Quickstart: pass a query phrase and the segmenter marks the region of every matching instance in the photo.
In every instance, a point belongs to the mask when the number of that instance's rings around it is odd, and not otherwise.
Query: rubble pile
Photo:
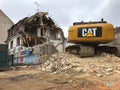
[[[54,54],[45,62],[39,65],[22,66],[19,66],[13,67],[13,70],[20,70],[24,69],[31,70],[36,70],[42,72],[49,72],[58,73],[67,71],[72,73],[76,72],[80,74],[82,76],[87,75],[92,76],[103,77],[115,75],[119,75],[120,73],[120,58],[110,54],[104,53],[101,54],[101,56],[97,56],[91,57],[81,58],[78,56],[72,54],[66,53],[57,53],[55,54]]]
[[[118,74],[120,74],[120,58],[113,55],[104,53],[99,56],[92,57],[82,58],[66,53],[59,53],[55,54],[48,60],[43,64],[41,66],[39,69],[42,71],[60,72],[66,71],[71,69],[71,70],[75,71],[79,73],[81,73],[81,75],[86,74],[94,75],[100,77],[107,75]]]
[[[72,64],[70,57],[72,57],[67,54],[63,53],[58,53],[53,55],[51,55],[53,56],[48,59],[50,60],[48,60],[43,64],[41,65],[40,70],[43,71],[53,71],[51,72],[60,71],[64,71],[69,69],[73,67],[73,62]]]
[[[120,58],[110,54],[104,53],[98,56],[81,58],[79,56],[67,53],[55,53],[45,62],[41,64],[36,65],[32,65],[18,66],[11,67],[11,71],[2,72],[0,73],[0,77],[3,78],[4,78],[4,82],[6,82],[6,76],[8,79],[7,86],[9,85],[14,87],[16,84],[17,88],[22,85],[23,86],[36,86],[34,85],[38,86],[38,89],[45,90],[51,89],[56,90],[120,90]],[[12,81],[12,84],[14,85],[12,85],[8,83]],[[3,81],[1,78],[2,82],[3,85]],[[17,90],[15,89],[10,89],[13,90]],[[52,84],[52,87],[48,87],[51,86]],[[4,86],[5,87],[6,89],[6,86]],[[35,89],[37,88],[32,88]]]

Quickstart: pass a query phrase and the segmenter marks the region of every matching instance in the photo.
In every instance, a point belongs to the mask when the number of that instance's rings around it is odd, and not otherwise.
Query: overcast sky
[[[105,18],[103,19],[110,23],[111,23],[115,26],[120,26],[120,0],[0,0],[0,9],[15,23],[19,21],[21,19],[27,16],[29,16],[35,14],[37,11],[37,6],[35,3],[36,1],[39,5],[39,11],[46,11],[48,12],[50,17],[53,18],[57,25],[62,28],[65,34],[66,37],[67,35],[67,31],[69,26],[72,25],[73,22],[80,21],[94,21],[101,20],[101,18]]]

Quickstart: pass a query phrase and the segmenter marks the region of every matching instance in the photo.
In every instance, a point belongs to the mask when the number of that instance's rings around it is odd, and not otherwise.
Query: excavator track
[[[120,46],[116,45],[111,45],[113,46],[99,46],[95,48],[95,51],[98,52],[104,52],[108,53],[113,54],[116,56],[120,57]]]
[[[120,46],[115,45],[109,46],[99,46],[93,47],[95,46],[80,45],[74,45],[66,47],[66,51],[73,54],[79,55],[81,57],[90,57],[96,55],[94,54],[99,54],[103,52],[113,54],[116,56],[120,57]]]
[[[68,46],[66,49],[67,52],[79,55],[81,57],[89,57],[94,56],[95,51],[93,46],[87,46],[83,45],[85,46],[81,45],[71,45],[73,46]]]

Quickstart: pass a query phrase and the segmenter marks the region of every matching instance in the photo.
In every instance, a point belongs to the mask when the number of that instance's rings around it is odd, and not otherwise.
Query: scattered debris
[[[5,88],[9,88],[7,86],[8,86],[13,86],[12,89],[10,90],[14,90],[21,85],[24,87],[25,84],[26,88],[30,88],[26,86],[34,86],[37,84],[38,85],[34,88],[33,89],[37,88],[36,87],[42,90],[47,90],[51,89],[58,90],[64,89],[62,90],[89,90],[113,90],[115,89],[109,89],[112,87],[118,88],[117,90],[119,90],[119,87],[117,86],[114,86],[120,83],[120,71],[119,69],[120,63],[116,63],[116,59],[118,62],[120,59],[120,58],[113,55],[107,54],[104,55],[106,56],[97,56],[93,57],[81,58],[78,56],[67,53],[57,53],[55,54],[54,54],[46,61],[45,62],[40,64],[41,65],[34,65],[16,66],[12,67],[9,71],[3,72],[0,73],[1,81],[2,82],[0,85],[2,88],[1,84],[6,85],[6,84],[3,84],[3,79],[5,83],[7,80],[7,84],[8,85],[3,87]],[[8,83],[8,82],[12,82],[13,83]],[[24,90],[23,87],[21,90]],[[16,86],[15,88],[14,85],[16,85]],[[17,85],[16,84],[20,83]]]
[[[115,74],[115,70],[117,70],[118,73],[120,63],[117,63],[114,61],[119,60],[120,60],[120,58],[110,54],[105,54],[104,52],[105,56],[104,57],[102,53],[101,55],[103,56],[99,56],[98,58],[98,56],[91,58],[80,58],[75,56],[71,54],[65,53],[57,53],[53,55],[51,55],[53,56],[48,59],[50,60],[48,60],[43,64],[41,66],[39,70],[42,71],[58,72],[62,72],[66,71],[73,70],[79,73],[84,74],[97,75],[95,76],[101,77],[103,76]]]
[[[95,74],[99,77],[102,77],[102,75],[100,74]]]

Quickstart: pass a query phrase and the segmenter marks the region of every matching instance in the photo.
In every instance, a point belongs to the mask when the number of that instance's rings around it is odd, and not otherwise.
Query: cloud
[[[0,5],[3,1],[4,0],[0,0]]]
[[[70,26],[71,26],[73,22],[81,21],[85,21],[85,20],[87,21],[93,19],[95,20],[96,18],[93,18],[96,16],[97,18],[97,16],[99,13],[100,8],[103,8],[101,7],[105,5],[101,5],[105,2],[107,1],[103,0],[90,0],[92,1],[88,0],[53,0],[55,1],[51,0],[53,1],[49,0],[43,0],[46,1],[42,3],[43,6],[46,11],[49,11],[49,13],[56,22],[62,29],[63,27],[63,31],[65,31],[65,36],[67,36],[67,33],[66,33],[69,27]],[[100,18],[101,20],[101,17]]]
[[[89,16],[94,9],[96,9],[96,7],[99,7],[99,4],[101,0],[98,0],[96,3],[96,0],[88,1],[90,0],[83,0],[85,1],[77,0],[56,0],[53,2],[50,0],[46,0],[47,3],[44,3],[44,5],[47,11],[48,9],[50,13],[52,13],[53,16],[58,20],[60,21],[58,22],[65,24],[73,21],[74,20],[78,20],[82,19],[81,20],[86,18],[89,17]],[[63,23],[63,20],[62,19],[64,18],[65,19]],[[65,20],[66,20],[68,21],[65,22]]]
[[[101,16],[102,16],[111,23],[113,23],[115,25],[120,26],[120,11],[119,13],[120,5],[119,6],[120,2],[119,0],[110,0],[108,5],[106,5],[106,6],[101,12]]]
[[[15,23],[21,19],[29,15],[29,14],[33,15],[37,11],[37,7],[35,3],[36,1],[39,4],[38,9],[41,11],[45,11],[49,12],[49,16],[52,18],[53,18],[57,25],[61,27],[65,33],[66,34],[67,34],[66,32],[70,25],[72,25],[73,22],[82,21],[86,21],[93,20],[91,21],[101,20],[99,19],[103,18],[107,21],[115,25],[119,26],[120,20],[119,16],[120,16],[119,8],[120,8],[119,4],[120,2],[119,0],[0,0],[0,7]]]
[[[104,0],[104,2],[103,3],[99,3],[101,4],[97,7],[95,7],[97,8],[92,11],[94,12],[91,12],[91,13],[87,19],[88,20],[99,20],[103,17],[100,17],[103,15],[101,15],[103,10],[104,10],[109,3],[110,0]]]
[[[65,27],[69,27],[69,26],[73,24],[71,23],[78,21],[87,20],[90,16],[90,15],[94,14],[92,12],[96,10],[97,7],[98,9],[101,5],[101,2],[103,1],[104,3],[104,0],[93,0],[89,1],[91,0],[53,0],[55,1],[51,0],[44,0],[43,4],[42,2],[42,6],[43,6],[45,11],[49,11],[49,13],[59,26],[64,28]]]
[[[0,7],[13,21],[13,22],[17,23],[16,22],[25,17],[29,14],[32,13],[32,14],[35,13],[36,9],[36,6],[34,5],[34,1],[30,0],[23,0],[25,1],[21,0],[10,0],[12,1],[8,0],[4,0],[2,4],[1,3]]]

